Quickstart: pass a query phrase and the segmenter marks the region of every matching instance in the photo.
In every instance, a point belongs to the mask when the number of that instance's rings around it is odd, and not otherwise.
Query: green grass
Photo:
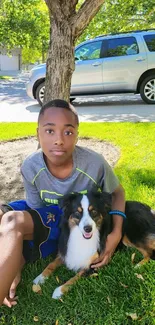
[[[43,291],[42,295],[38,295],[32,292],[31,288],[33,279],[47,264],[50,259],[36,262],[35,264],[26,266],[23,275],[22,281],[18,289],[19,302],[17,306],[10,310],[3,306],[0,312],[0,325],[30,325],[34,324],[43,325],[66,325],[70,324],[75,325],[126,325],[130,324],[151,325],[155,325],[155,262],[152,261],[139,269],[134,269],[131,263],[131,254],[135,251],[132,249],[123,249],[122,251],[116,252],[110,264],[104,268],[100,269],[98,277],[84,278],[79,281],[64,298],[62,302],[51,299],[51,294],[58,285],[56,275],[60,280],[60,284],[69,279],[74,273],[68,270],[64,267],[59,268],[43,287]],[[155,146],[154,142],[155,136],[155,123],[81,123],[80,128],[80,137],[91,137],[108,141],[120,148],[121,156],[115,168],[115,171],[124,187],[126,192],[127,199],[134,199],[142,201],[149,204],[155,209]],[[0,141],[5,141],[9,139],[35,135],[36,123],[0,123]],[[126,314],[136,313],[138,318],[134,321]],[[141,259],[140,253],[136,253],[136,263]],[[143,276],[144,280],[137,278],[135,273],[139,273]],[[34,316],[38,316],[38,321],[34,322]]]
[[[0,76],[0,81],[1,79],[4,80],[11,80],[13,78],[9,76]]]

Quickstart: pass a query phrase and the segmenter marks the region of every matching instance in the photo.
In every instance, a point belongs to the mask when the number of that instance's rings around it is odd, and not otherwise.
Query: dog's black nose
[[[90,233],[92,230],[92,226],[90,225],[86,225],[85,227],[84,225],[84,230],[85,232]]]

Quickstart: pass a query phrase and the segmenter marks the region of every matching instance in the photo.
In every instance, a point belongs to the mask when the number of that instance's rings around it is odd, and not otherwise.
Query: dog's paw
[[[33,284],[38,285],[39,284],[43,284],[45,282],[46,278],[47,277],[45,277],[41,274],[39,275],[33,280]]]
[[[57,299],[61,298],[61,297],[63,294],[61,290],[62,286],[60,286],[56,288],[53,293],[52,297],[53,299]]]

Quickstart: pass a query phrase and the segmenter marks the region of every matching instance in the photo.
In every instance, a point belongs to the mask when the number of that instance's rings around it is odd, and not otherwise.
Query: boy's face
[[[77,140],[78,132],[78,126],[74,114],[66,109],[62,108],[53,107],[45,110],[44,114],[40,116],[40,119],[37,131],[38,137],[39,142],[43,152],[47,158],[52,164],[56,166],[60,166],[66,163],[71,159]]]

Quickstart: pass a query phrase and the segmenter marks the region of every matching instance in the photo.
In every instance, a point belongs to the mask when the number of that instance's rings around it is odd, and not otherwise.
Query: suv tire
[[[45,82],[42,83],[37,87],[36,92],[36,98],[38,102],[42,107],[43,103],[44,97],[45,86]]]
[[[77,98],[70,98],[70,103],[71,103]]]
[[[141,97],[146,103],[151,104],[155,104],[155,74],[149,76],[144,79],[140,86],[140,93]]]

